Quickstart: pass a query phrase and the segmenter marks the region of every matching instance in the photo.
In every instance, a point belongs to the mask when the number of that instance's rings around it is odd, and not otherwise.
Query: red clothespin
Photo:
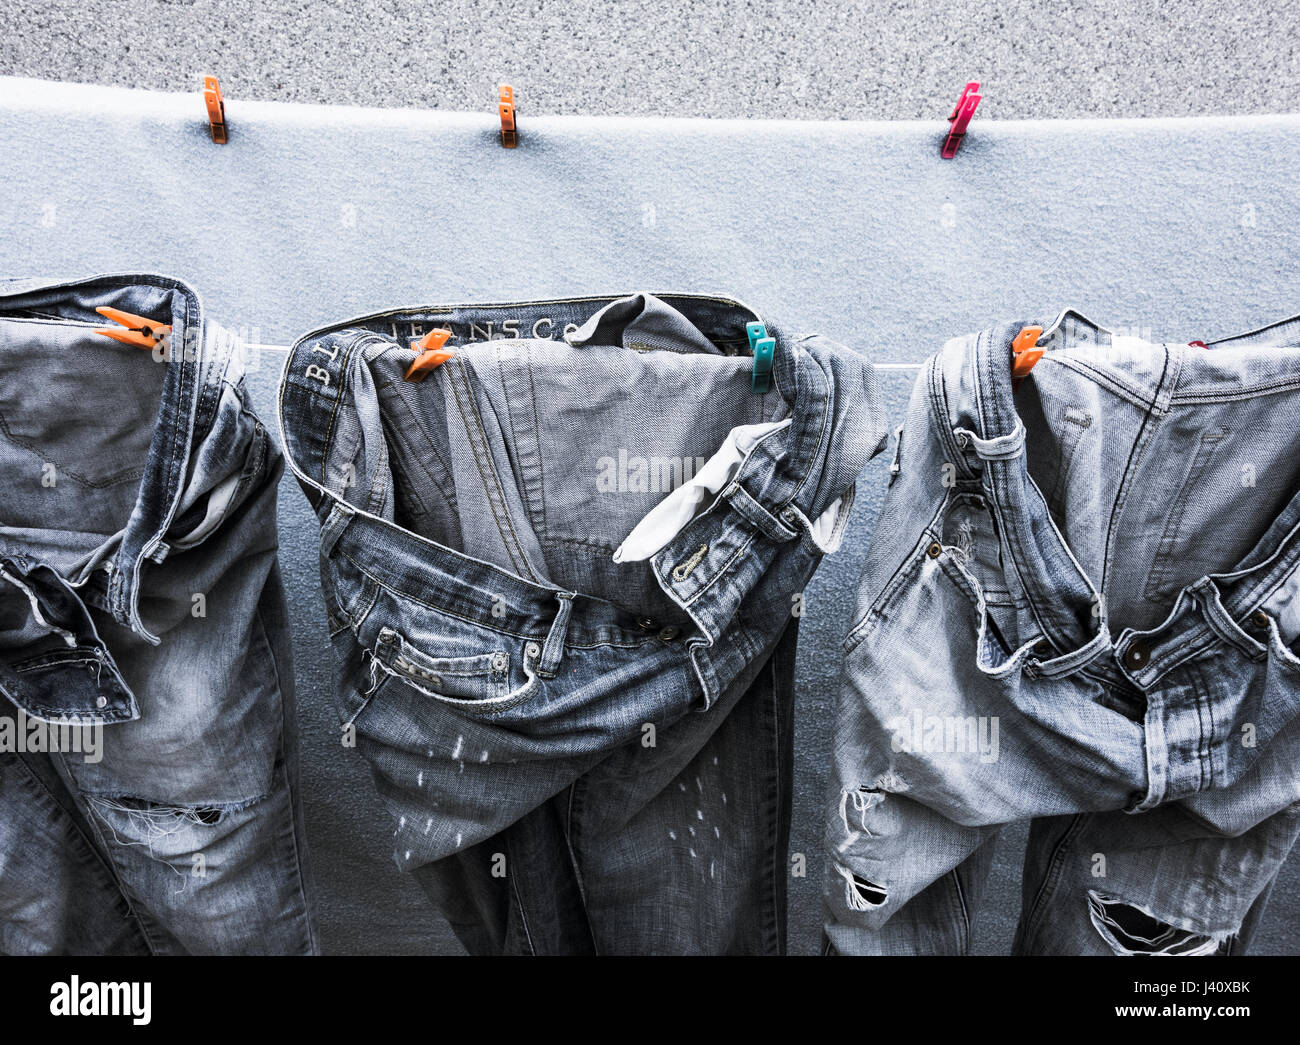
[[[96,311],[110,321],[121,325],[124,329],[115,327],[97,328],[96,333],[133,346],[145,349],[152,349],[170,335],[172,327],[110,307],[98,307]]]
[[[419,383],[434,369],[454,356],[454,352],[443,347],[452,334],[450,330],[436,329],[411,342],[412,349],[419,353],[404,375],[404,380],[413,383]]]
[[[219,144],[227,144],[227,130],[224,105],[224,101],[217,78],[212,76],[206,76],[204,80],[203,96],[208,116],[211,137],[213,142]]]
[[[1012,342],[1012,387],[1014,392],[1029,372],[1043,355],[1045,350],[1035,347],[1042,334],[1042,327],[1030,326],[1021,329]]]
[[[968,125],[980,102],[982,97],[979,93],[980,85],[979,81],[971,81],[966,84],[949,118],[950,130],[943,144],[941,152],[942,157],[949,159],[955,157]]]
[[[501,124],[501,141],[504,148],[514,149],[517,145],[518,137],[517,133],[515,104],[513,88],[507,84],[501,84],[499,91],[499,103],[498,107]]]

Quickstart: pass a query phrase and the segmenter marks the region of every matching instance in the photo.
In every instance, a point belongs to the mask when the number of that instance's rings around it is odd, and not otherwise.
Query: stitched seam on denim
[[[748,531],[744,540],[736,549],[719,567],[716,572],[687,599],[683,601],[683,606],[691,606],[696,602],[712,587],[716,584],[728,573],[732,566],[753,544],[757,531]]]
[[[182,351],[178,402],[171,405],[176,408],[169,419],[170,439],[167,456],[166,477],[166,493],[173,496],[172,503],[164,507],[164,514],[170,516],[179,500],[179,485],[184,483],[184,467],[177,473],[177,461],[185,454],[187,442],[191,442],[197,434],[194,428],[197,418],[197,405],[200,399],[199,364],[186,362]],[[125,571],[115,571],[113,581],[124,602],[128,622],[139,618],[132,603],[138,601],[139,581],[144,556],[136,555],[130,567],[129,582]],[[194,325],[201,325],[197,302],[192,294],[187,296],[182,329],[182,345],[188,332]],[[197,382],[192,393],[187,389],[190,381]],[[181,413],[189,415],[186,424],[181,424]],[[160,523],[160,530],[165,531],[168,519]],[[166,407],[166,384],[164,384],[163,407]],[[146,546],[155,538],[156,534],[146,542]]]
[[[457,359],[449,372],[449,383],[470,444],[470,451],[477,469],[498,530],[502,537],[506,553],[509,557],[514,571],[536,581],[535,576],[525,567],[521,569],[516,552],[515,535],[512,528],[509,532],[502,525],[504,510],[494,495],[494,488],[504,496],[494,469],[491,464],[484,461],[476,439],[475,426],[480,422],[475,412],[475,425],[471,425],[455,375],[464,369],[463,361]],[[493,471],[491,482],[485,468]],[[472,388],[469,393],[472,398]]]
[[[122,717],[123,711],[112,711],[107,713],[103,710],[87,711],[77,710],[72,712],[66,707],[56,707],[30,702],[24,702],[20,706],[27,714],[58,720],[75,718],[79,720],[88,718],[89,722],[80,722],[81,726],[92,726],[98,723],[107,724],[130,720]]]
[[[935,561],[939,569],[962,593],[969,603],[975,617],[972,638],[975,649],[975,665],[978,670],[987,646],[1002,647],[998,652],[999,661],[1005,661],[1014,656],[1016,649],[1004,641],[1001,629],[989,611],[989,602],[981,586],[972,574],[952,556],[944,555]]]
[[[427,688],[419,680],[388,665],[383,660],[378,660],[381,669],[392,678],[428,698],[446,706],[472,719],[491,719],[536,701],[540,696],[543,688],[541,676],[535,675],[527,680],[513,693],[507,688],[507,694],[479,699],[452,697]]]
[[[285,701],[283,684],[278,661],[272,654],[269,658],[275,681],[276,692],[280,695],[280,735],[276,760],[272,768],[270,787],[273,794],[277,769],[283,770],[285,792],[289,795],[291,829],[289,833],[292,841],[296,885],[302,913],[306,917],[308,953],[314,953],[318,948],[314,922],[310,916],[310,908],[305,879],[306,874],[299,834],[305,827],[294,812],[295,782],[289,770],[285,739],[288,729],[297,727],[287,721],[288,708]],[[254,606],[254,616],[268,650],[273,649],[261,606]]]
[[[776,786],[768,792],[769,803],[775,801],[776,807],[772,812],[772,822],[780,823],[781,815],[781,799],[783,784],[781,773],[781,755],[782,745],[779,684],[774,661],[775,648],[781,644],[782,635],[778,635],[776,645],[769,657],[766,668],[770,676],[773,749],[772,753]],[[783,952],[781,918],[786,905],[781,903],[782,892],[785,882],[785,863],[788,858],[788,839],[787,835],[787,852],[783,855],[774,846],[771,851],[771,902],[765,914],[768,920],[770,933],[776,940],[775,952]],[[782,833],[779,826],[773,835],[774,843]]]
[[[1142,672],[1149,673],[1158,681],[1185,663],[1199,656],[1203,651],[1222,643],[1221,637],[1206,625],[1204,633],[1199,639],[1187,638],[1179,642],[1166,651],[1162,651],[1160,659],[1151,661]]]
[[[1097,667],[1095,661],[1090,661],[1080,666],[1079,672],[1082,677],[1095,683],[1104,688],[1127,705],[1133,703],[1135,699],[1133,684],[1126,679],[1118,680]],[[1140,700],[1144,699],[1138,689],[1136,699]],[[1142,722],[1140,714],[1137,721]]]
[[[363,715],[386,685],[396,678],[390,672],[377,673],[374,684],[364,691],[349,682],[348,687],[349,694],[357,694],[360,698],[357,707],[349,712],[346,718],[338,717],[342,728],[352,727],[356,730],[358,746],[362,735],[357,725]],[[363,672],[370,670],[369,663],[363,655]],[[370,651],[362,646],[362,654],[370,657]]]
[[[588,776],[584,773],[571,783],[568,790],[569,796],[561,828],[574,880],[583,909],[584,918],[593,954],[597,955],[601,953],[591,922],[590,914],[587,907],[587,892],[578,857],[574,837],[579,828],[582,803],[577,796],[578,786],[586,783]],[[576,814],[575,804],[578,808]]]
[[[528,406],[532,414],[532,441],[538,464],[539,481],[537,493],[540,500],[540,508],[535,508],[526,482],[523,492],[523,499],[539,542],[546,531],[546,510],[544,464],[539,440],[536,435],[540,428],[540,423],[536,410],[536,394],[533,370],[530,357],[522,363],[527,376],[529,387]],[[506,414],[514,441],[517,448],[523,445],[515,421],[514,401],[502,362],[499,348],[494,354],[503,389],[506,393]]]
[[[369,586],[370,590],[368,603],[356,614],[349,613],[352,623],[352,630],[357,630],[366,619],[377,602],[380,584],[377,579],[367,574],[362,570],[363,574],[370,578],[371,582]],[[361,595],[364,601],[366,592],[363,584]]]
[[[822,385],[815,396],[811,396],[806,388],[801,390],[804,409],[805,430],[810,397],[814,399],[811,407],[820,412],[820,424],[817,436],[817,442],[811,454],[796,461],[791,462],[800,472],[790,494],[776,504],[773,514],[779,515],[782,510],[794,503],[800,494],[813,478],[814,473],[820,471],[817,463],[823,460],[822,450],[829,443],[835,413],[828,403],[833,393],[833,381],[830,370],[811,352],[805,351],[802,355],[819,369],[822,379]]]
[[[1147,446],[1155,436],[1156,425],[1152,422],[1158,416],[1154,409],[1148,408],[1143,416],[1140,429],[1130,449],[1111,509],[1102,556],[1102,575],[1098,582],[1098,592],[1104,592],[1110,569],[1111,552],[1116,523],[1125,505],[1132,483],[1136,479],[1138,462]],[[1170,354],[1166,352],[1161,373],[1157,383],[1156,392],[1157,401],[1169,373]]]
[[[537,956],[537,951],[528,922],[528,917],[525,905],[518,889],[518,880],[516,875],[510,874],[510,886],[515,899],[515,906],[519,916],[519,921],[531,956]],[[506,849],[510,848],[508,841]]]
[[[1233,600],[1233,604],[1243,604],[1262,603],[1275,593],[1300,567],[1294,551],[1289,555],[1283,556],[1279,561],[1267,570],[1262,571],[1262,575],[1246,588],[1246,594]],[[1286,543],[1285,537],[1279,547]]]
[[[348,366],[353,351],[370,338],[376,336],[363,332],[353,334],[352,340],[343,343],[343,359],[339,364],[336,376],[338,385],[331,412],[326,424],[320,451],[319,473],[321,486],[329,490],[325,469],[333,443],[337,419],[343,403],[344,393],[347,386]],[[309,367],[312,352],[316,346],[312,345],[308,352],[306,362]],[[309,389],[299,389],[310,400],[312,393]],[[294,355],[303,347],[301,343],[294,351]],[[344,499],[331,493],[338,501]]]
[[[608,542],[602,544],[592,540],[573,537],[553,536],[539,539],[539,543],[546,547],[553,545],[567,545],[585,547],[598,551],[612,553],[618,546]]]
[[[129,918],[135,925],[145,943],[153,949],[146,928],[141,922],[109,853],[98,844],[95,826],[75,794],[64,790],[77,815],[73,815],[51,790],[44,780],[27,765],[25,761],[19,760],[17,765],[29,787],[43,795],[54,809],[71,823],[71,828],[82,842],[96,863],[112,883],[118,899],[123,905]]]
[[[18,672],[46,666],[50,664],[65,662],[97,662],[98,658],[95,652],[98,647],[79,644],[74,647],[49,650],[11,662],[12,669]]]
[[[1200,405],[1251,399],[1272,394],[1293,391],[1300,387],[1300,380],[1289,380],[1265,385],[1253,386],[1233,392],[1217,393],[1210,392],[1179,395],[1175,394],[1170,401],[1171,405],[1183,406]]]
[[[93,480],[81,473],[60,467],[59,472],[61,476],[67,476],[81,485],[94,489],[105,489],[130,481],[138,483],[143,479],[145,472],[144,467],[135,467],[121,470],[99,480]],[[4,414],[0,412],[0,432],[7,441],[43,459],[45,455],[41,447],[34,443],[14,435],[6,422]]]
[[[863,615],[849,631],[842,645],[843,654],[847,656],[857,649],[878,621],[886,619],[886,610],[892,602],[897,591],[909,575],[923,564],[926,546],[937,541],[935,534],[936,523],[948,503],[946,496],[938,510],[911,550],[900,562],[888,581]]]
[[[265,427],[257,417],[250,410],[244,409],[240,413],[255,425],[254,430],[247,457],[239,475],[240,484],[247,482],[261,472],[268,455],[268,437]]]
[[[97,657],[71,656],[65,658],[43,657],[35,661],[26,661],[12,666],[12,670],[17,674],[27,673],[49,667],[80,663],[91,664],[98,664],[102,663]]]
[[[376,600],[380,588],[400,599],[407,600],[433,611],[461,621],[474,627],[526,640],[543,641],[545,636],[529,632],[521,633],[494,626],[477,619],[465,616],[440,605],[429,603],[372,575],[367,569],[347,555],[345,551],[340,549],[335,552],[350,562],[374,584]],[[609,641],[583,644],[566,642],[565,649],[594,649],[608,647],[627,649],[635,649],[655,641],[655,637],[651,636],[633,643]]]
[[[380,514],[389,485],[393,464],[388,439],[381,420],[379,436],[379,461],[365,495],[363,510],[376,515]],[[360,360],[361,365],[370,366],[370,361],[366,359],[363,349]],[[377,394],[375,406],[379,407]],[[376,357],[384,355],[381,351]],[[357,445],[361,445],[360,440]]]
[[[1210,464],[1224,439],[1231,433],[1227,429],[1219,428],[1202,433],[1195,455],[1169,515],[1157,546],[1157,553],[1152,563],[1143,594],[1146,599],[1154,601],[1166,594],[1166,585],[1185,513],[1193,490]],[[1215,431],[1218,435],[1211,438]]]
[[[1157,397],[1153,398],[1145,394],[1142,389],[1130,385],[1110,372],[1098,369],[1090,364],[1076,358],[1045,356],[1043,360],[1073,370],[1082,376],[1107,389],[1118,396],[1147,411],[1154,410]],[[1166,354],[1165,367],[1168,367],[1168,354]],[[1163,372],[1157,387],[1163,381]]]
[[[534,581],[540,581],[527,562],[505,502],[504,490],[491,457],[491,446],[481,421],[463,360],[456,359],[449,377],[454,396],[470,443],[470,449],[481,478],[499,532],[516,572]],[[457,375],[461,378],[474,424],[472,425],[456,381]],[[475,432],[483,441],[480,447]]]
[[[1050,512],[1053,506],[1058,504],[1058,499],[1063,495],[1068,495],[1070,475],[1075,465],[1075,454],[1082,438],[1091,426],[1091,415],[1086,423],[1070,416],[1068,410],[1064,416],[1066,426],[1066,434],[1059,453],[1061,459],[1054,484],[1050,495],[1043,493]]]
[[[1214,786],[1215,773],[1214,754],[1217,726],[1215,719],[1213,701],[1213,688],[1204,686],[1196,664],[1189,673],[1193,690],[1196,694],[1198,704],[1203,706],[1204,716],[1208,721],[1208,733],[1203,727],[1201,740],[1202,750],[1197,753],[1201,755],[1200,766],[1200,789]]]
[[[1043,613],[1039,610],[1040,578],[1029,575],[1027,543],[1022,540],[1021,523],[1027,524],[1028,506],[1022,502],[1037,488],[1025,465],[1023,455],[1010,461],[990,460],[982,462],[985,481],[992,490],[988,498],[1001,540],[1005,540],[1011,567],[1015,572],[1020,590],[1025,592],[1034,621],[1050,643],[1058,637],[1056,619]],[[992,331],[978,334],[975,358],[977,408],[981,425],[985,425],[986,417],[991,417],[996,432],[1002,433],[1005,428],[997,395],[985,395],[985,383],[991,376],[984,373],[983,354],[979,352],[979,341],[987,346],[991,355]],[[1016,510],[1016,524],[1009,523],[1005,511],[1007,480],[999,474],[1001,467],[1014,472],[1017,479],[1022,479],[1026,488],[1021,503]],[[1057,540],[1065,544],[1053,524],[1051,528]],[[982,437],[990,438],[987,429]],[[1045,499],[1044,512],[1048,511]]]
[[[927,369],[927,396],[930,406],[930,427],[944,448],[946,460],[952,463],[967,478],[976,478],[979,474],[969,463],[956,441],[949,415],[948,399],[940,364],[941,356],[937,354],[930,357]],[[906,435],[906,424],[902,432]]]
[[[377,515],[381,513],[387,490],[389,478],[391,474],[391,454],[385,442],[382,446],[382,458],[366,496],[365,510],[372,514]]]
[[[1076,815],[1053,847],[1041,880],[1025,916],[1027,937],[1041,922],[1049,892],[1055,888],[1063,869],[1065,852],[1074,841],[1090,818],[1090,814],[1082,813]]]
[[[199,385],[195,406],[195,424],[194,435],[196,439],[209,436],[217,418],[217,406],[222,386],[225,382],[225,374],[231,358],[233,335],[223,329],[217,339],[218,347],[212,348],[211,324],[205,324],[200,321],[198,327],[202,345],[195,363]],[[221,370],[213,381],[213,370]],[[198,426],[201,422],[205,425],[201,433]]]
[[[425,425],[422,414],[412,409],[405,397],[398,392],[390,392],[394,409],[402,412],[402,418],[388,425],[395,431],[396,440],[407,454],[399,459],[402,463],[397,466],[405,475],[408,471],[407,458],[413,463],[453,509],[457,504],[454,487],[454,481],[450,481],[451,469]],[[439,465],[442,474],[436,476],[425,464],[425,453]],[[418,430],[423,438],[419,447],[406,438],[413,427]],[[399,385],[395,380],[376,385],[377,391],[384,391]],[[390,345],[374,357],[376,361],[397,347]],[[416,497],[422,509],[422,514],[429,514],[422,498]],[[449,482],[443,482],[444,476]]]
[[[963,953],[969,949],[969,937],[971,926],[971,916],[964,890],[961,884],[959,873],[959,867],[955,867],[949,872],[954,886],[953,892],[963,924],[962,939],[962,949]]]

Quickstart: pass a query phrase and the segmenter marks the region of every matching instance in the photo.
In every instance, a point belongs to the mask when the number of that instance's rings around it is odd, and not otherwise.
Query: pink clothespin
[[[950,130],[943,144],[941,152],[942,157],[948,159],[955,157],[969,123],[981,100],[979,81],[971,81],[966,84],[949,118]]]

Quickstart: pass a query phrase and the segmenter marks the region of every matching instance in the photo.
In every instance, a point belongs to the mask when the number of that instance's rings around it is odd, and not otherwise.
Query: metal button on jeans
[[[638,627],[646,631],[651,631],[655,629],[657,625],[653,619],[647,617],[643,617],[638,620]]]
[[[932,542],[927,549],[927,555],[933,559],[937,559],[942,553],[943,548],[941,544],[937,542]]]
[[[502,652],[498,652],[492,655],[491,665],[494,671],[500,673],[505,671],[508,663],[508,659],[506,654]]]
[[[1249,619],[1250,623],[1259,628],[1263,629],[1269,627],[1269,617],[1263,610],[1256,610],[1250,615]]]
[[[668,626],[659,631],[658,637],[665,642],[672,642],[678,635],[680,630],[676,627]]]
[[[1130,644],[1124,655],[1124,662],[1127,667],[1134,670],[1144,667],[1150,661],[1151,651],[1149,644],[1141,640],[1137,640]]]
[[[535,660],[541,656],[541,646],[535,642],[528,642],[525,647],[525,653],[528,658]]]

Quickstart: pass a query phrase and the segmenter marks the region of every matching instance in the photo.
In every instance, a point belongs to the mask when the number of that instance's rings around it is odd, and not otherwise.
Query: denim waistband
[[[750,354],[745,324],[760,318],[745,305],[720,297],[640,294],[515,303],[412,307],[382,312],[335,324],[305,335],[292,347],[281,379],[279,421],[288,461],[322,523],[322,546],[325,556],[344,556],[391,590],[484,626],[537,638],[548,634],[562,602],[568,601],[566,644],[645,640],[633,617],[598,597],[553,588],[429,539],[347,501],[325,474],[339,410],[375,393],[364,379],[367,362],[379,353],[398,351],[416,357],[406,342],[435,327],[453,332],[448,347],[473,341],[563,337],[580,352],[584,345],[727,355]],[[884,435],[871,367],[857,355],[817,338],[797,339],[770,323],[767,332],[776,339],[772,395],[781,397],[790,426],[758,442],[709,510],[690,521],[648,563],[665,593],[696,622],[707,644],[719,637],[771,558],[751,553],[757,536],[770,546],[811,538],[809,524],[846,493]],[[631,340],[618,335],[631,315],[640,317]],[[378,405],[361,403],[377,418]]]
[[[1111,636],[1106,604],[1065,541],[1028,469],[1026,430],[1013,401],[1011,363],[1014,337],[1026,326],[1039,325],[1049,332],[1039,346],[1065,352],[1059,359],[1082,378],[1100,383],[1152,416],[1164,415],[1171,407],[1300,391],[1300,372],[1293,354],[1262,351],[1252,355],[1249,376],[1222,348],[1300,348],[1300,317],[1210,344],[1150,344],[1112,334],[1078,314],[1068,311],[1054,324],[1035,319],[1009,323],[951,342],[927,364],[927,381],[939,437],[960,476],[981,479],[1002,531],[1008,561],[1051,650],[1041,657],[1045,673],[1069,673],[1086,665],[1117,682],[1148,689],[1179,663],[1216,640],[1231,643],[1260,658],[1265,648],[1239,625],[1300,567],[1300,493],[1286,504],[1251,551],[1228,570],[1208,576],[1180,591],[1166,618],[1154,628]],[[1124,652],[1139,639],[1149,648],[1139,668],[1124,664]]]
[[[162,562],[169,550],[163,539],[181,501],[195,444],[213,424],[223,382],[231,377],[232,360],[237,360],[242,380],[242,356],[239,344],[230,334],[205,318],[199,294],[183,282],[161,274],[119,273],[76,279],[26,278],[0,281],[0,316],[30,314],[78,325],[113,326],[94,310],[104,305],[172,326],[158,412],[134,509],[112,556],[96,566],[108,574],[107,586],[98,602],[119,622],[155,645],[159,641],[142,622],[139,609],[141,572],[145,561]]]

